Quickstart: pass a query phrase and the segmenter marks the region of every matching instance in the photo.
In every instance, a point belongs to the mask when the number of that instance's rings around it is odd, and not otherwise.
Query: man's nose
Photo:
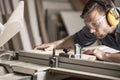
[[[90,33],[94,33],[96,30],[91,28],[90,31]]]

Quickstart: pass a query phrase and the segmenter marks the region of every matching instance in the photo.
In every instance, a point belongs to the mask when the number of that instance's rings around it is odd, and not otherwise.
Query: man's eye
[[[94,27],[97,27],[99,25],[96,23],[92,23],[93,28]]]

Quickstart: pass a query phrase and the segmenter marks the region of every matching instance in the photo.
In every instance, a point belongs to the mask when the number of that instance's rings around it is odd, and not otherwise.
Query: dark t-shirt
[[[96,36],[90,33],[89,28],[85,26],[86,27],[82,27],[84,28],[78,32],[77,33],[73,35],[74,39],[74,43],[78,43],[80,46],[84,47],[92,44],[97,40]],[[118,24],[116,29],[115,34],[109,34],[105,37],[103,39],[99,39],[103,45],[105,45],[115,49],[120,50],[120,21],[119,24]]]

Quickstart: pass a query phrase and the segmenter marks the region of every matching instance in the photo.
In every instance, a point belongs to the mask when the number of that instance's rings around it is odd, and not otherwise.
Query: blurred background
[[[3,46],[2,49],[13,50],[29,50],[33,49],[36,45],[39,45],[44,43],[53,42],[53,41],[61,39],[67,36],[72,35],[76,32],[80,30],[84,26],[84,22],[83,21],[80,17],[80,15],[84,6],[88,0],[21,0],[25,2],[24,11],[24,26],[18,34],[16,35]],[[12,13],[18,4],[20,0],[0,0],[0,22],[4,25],[9,18],[9,17]],[[120,0],[113,0],[116,5],[120,7]]]

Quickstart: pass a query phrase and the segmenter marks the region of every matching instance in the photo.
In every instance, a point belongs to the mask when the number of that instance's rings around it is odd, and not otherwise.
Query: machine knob
[[[69,48],[65,48],[62,50],[66,53],[67,53],[71,50]]]

